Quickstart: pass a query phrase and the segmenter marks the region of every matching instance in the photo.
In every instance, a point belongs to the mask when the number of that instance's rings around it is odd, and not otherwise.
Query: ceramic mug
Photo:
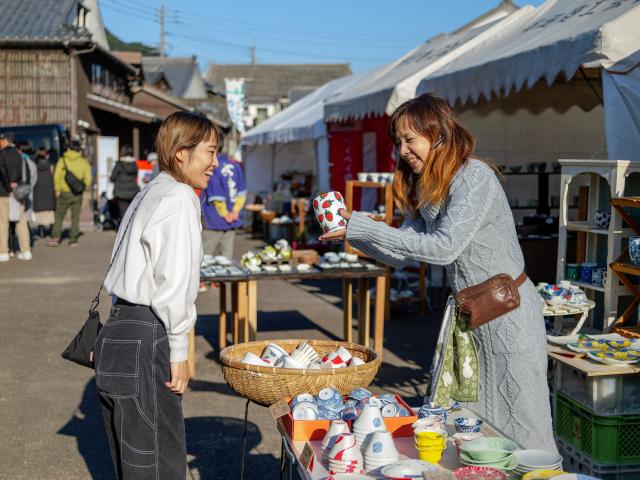
[[[580,265],[575,263],[569,263],[566,267],[566,272],[565,277],[567,280],[574,281],[578,281],[580,277]]]
[[[640,265],[640,236],[633,236],[629,238],[629,253],[630,259],[632,264],[637,266]]]
[[[341,229],[346,228],[346,219],[338,211],[342,209],[347,210],[341,192],[331,191],[333,192],[324,193],[320,195],[313,200],[313,204],[315,215],[322,228],[324,233],[329,233]]]
[[[607,211],[603,210],[597,210],[595,218],[595,227],[599,229],[608,229],[611,217],[611,213]]]
[[[607,267],[603,266],[598,266],[593,269],[592,276],[592,281],[591,283],[595,285],[600,287],[604,287],[606,279],[607,271]]]
[[[583,263],[580,268],[580,282],[589,284],[591,283],[593,270],[598,265],[594,263]],[[638,246],[639,252],[640,257],[640,237]]]

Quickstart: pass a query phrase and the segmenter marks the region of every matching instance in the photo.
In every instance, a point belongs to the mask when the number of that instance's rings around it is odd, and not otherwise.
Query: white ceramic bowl
[[[386,430],[386,427],[379,406],[369,403],[363,408],[358,418],[353,425],[354,430],[365,431],[379,431]]]
[[[394,444],[391,433],[385,430],[386,431],[376,431],[372,433],[364,453],[365,457],[372,459],[387,459],[395,457],[398,458],[398,452]]]
[[[323,438],[321,444],[323,449],[332,448],[334,442],[338,435],[349,432],[349,427],[347,423],[342,420],[335,420],[330,423],[329,429]]]

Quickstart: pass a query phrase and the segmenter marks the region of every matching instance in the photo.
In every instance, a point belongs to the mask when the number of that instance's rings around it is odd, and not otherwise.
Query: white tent
[[[358,82],[343,90],[325,104],[325,119],[329,121],[338,121],[350,118],[360,118],[370,115],[380,116],[385,114],[390,115],[401,103],[414,97],[416,93],[416,89],[421,79],[464,53],[488,40],[506,26],[536,11],[532,6],[526,6],[507,16],[473,28],[462,30],[452,34],[440,34],[397,60],[378,68]]]
[[[640,0],[549,0],[528,15],[511,15],[512,22],[463,54],[457,56],[423,77],[417,89],[417,94],[429,91],[445,96],[452,105],[458,100],[464,105],[469,98],[476,103],[481,96],[490,101],[493,95],[509,94],[513,91],[519,92],[525,84],[530,88],[543,78],[551,86],[561,72],[570,80],[580,68],[601,68],[603,73],[605,131],[609,158],[640,160],[640,74],[637,67],[640,60]]]
[[[275,180],[286,170],[311,171],[316,175],[316,187],[325,190],[329,188],[328,146],[324,114],[324,102],[342,89],[359,80],[366,72],[337,79],[329,82],[301,99],[246,133],[242,139],[242,144],[246,147],[245,164],[248,191],[256,193],[270,191]]]

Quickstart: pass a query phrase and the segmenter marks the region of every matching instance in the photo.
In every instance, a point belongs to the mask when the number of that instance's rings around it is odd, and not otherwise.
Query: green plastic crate
[[[640,416],[597,416],[590,410],[558,392],[556,396],[556,410],[555,431],[558,437],[568,442],[595,462],[607,464],[619,464],[640,463]]]

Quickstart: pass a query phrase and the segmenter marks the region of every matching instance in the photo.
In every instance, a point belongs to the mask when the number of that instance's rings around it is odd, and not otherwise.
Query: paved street
[[[100,416],[92,372],[61,359],[60,353],[85,320],[87,308],[101,280],[115,236],[114,232],[88,233],[81,238],[79,247],[73,250],[65,244],[56,249],[43,247],[41,242],[35,243],[33,261],[0,264],[0,316],[4,332],[0,339],[1,370],[0,417],[3,432],[0,436],[0,479],[114,479]],[[218,361],[216,306],[219,292],[215,289],[199,295],[196,331],[198,379],[192,382],[184,400],[189,467],[193,479],[234,479],[239,477],[243,414],[245,402],[225,385]],[[317,282],[295,283],[270,281],[259,283],[259,339],[288,337],[292,338],[337,339],[341,336],[341,285],[337,282]],[[425,387],[425,367],[433,349],[438,327],[439,311],[427,317],[406,309],[396,311],[385,327],[385,362],[375,382],[375,389],[400,393],[411,402],[419,402]],[[267,410],[252,404],[249,411],[249,434],[245,478],[278,478],[280,439]],[[242,236],[236,243],[236,255],[262,243]],[[103,296],[101,310],[104,319],[108,313],[109,299]]]

